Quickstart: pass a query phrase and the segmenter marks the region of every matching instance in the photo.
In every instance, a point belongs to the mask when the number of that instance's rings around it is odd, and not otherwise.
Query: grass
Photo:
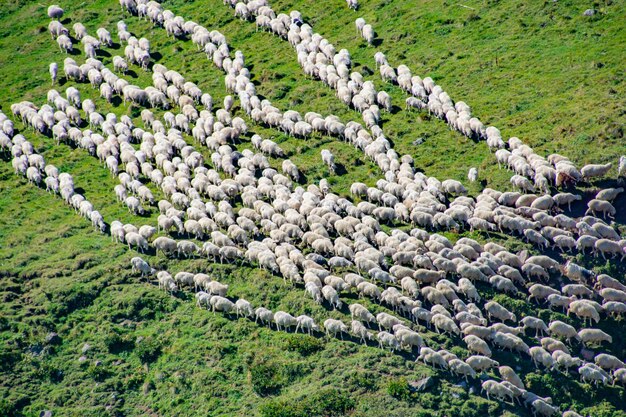
[[[456,385],[462,381],[414,362],[414,357],[396,355],[362,344],[276,332],[242,319],[227,318],[196,309],[190,295],[167,296],[128,272],[129,259],[137,254],[97,233],[55,197],[15,176],[5,156],[0,172],[0,415],[34,416],[47,409],[64,416],[257,415],[447,416],[526,415],[527,410],[505,406],[478,396],[479,383],[472,383],[470,393]],[[577,164],[613,161],[623,152],[623,127],[626,121],[624,70],[626,33],[623,26],[626,13],[620,2],[557,2],[469,1],[466,8],[450,2],[362,1],[358,14],[348,10],[342,0],[326,2],[278,1],[271,4],[276,11],[301,10],[306,21],[338,47],[350,50],[355,68],[364,73],[374,71],[373,53],[381,49],[394,66],[405,62],[417,75],[433,77],[456,100],[465,100],[483,121],[500,127],[504,137],[518,136],[544,155],[555,151],[568,156]],[[336,114],[344,120],[360,120],[359,114],[341,104],[325,86],[304,76],[289,44],[234,18],[221,1],[191,2],[177,0],[164,3],[178,14],[226,34],[232,50],[242,49],[260,93],[280,108]],[[48,36],[44,6],[29,0],[8,0],[0,10],[0,104],[7,115],[10,104],[24,99],[43,104],[49,84],[47,64],[65,58]],[[478,167],[483,184],[470,187],[473,194],[483,186],[507,187],[510,173],[499,169],[484,143],[472,143],[426,115],[402,110],[383,117],[385,130],[398,152],[411,154],[425,174],[464,180],[469,166]],[[164,31],[122,14],[116,1],[95,0],[64,5],[70,25],[80,20],[92,34],[102,24],[114,33],[115,22],[124,18],[132,32],[150,39],[159,62],[177,70],[221,102],[226,94],[221,74],[190,43],[167,38]],[[318,322],[328,317],[347,319],[345,312],[328,311],[276,277],[246,266],[214,265],[200,259],[179,261],[146,255],[152,266],[172,270],[209,271],[230,285],[232,294],[268,308],[312,315]],[[251,124],[251,132],[274,138],[303,171],[309,183],[327,176],[334,190],[344,195],[353,181],[373,184],[381,176],[377,168],[346,144],[319,135],[302,141]],[[75,175],[76,183],[106,218],[139,224],[155,222],[156,210],[140,221],[115,202],[112,193],[116,180],[83,150],[54,145],[48,138],[23,132],[49,162]],[[521,369],[528,387],[540,395],[551,395],[559,405],[597,416],[623,416],[624,390],[619,388],[596,389],[560,375],[536,370],[523,359],[497,350],[495,358]],[[517,313],[578,322],[545,309],[533,310],[522,300],[500,295],[494,298]],[[356,35],[353,22],[358,15],[372,23],[378,35],[378,48],[367,47]],[[331,177],[322,165],[319,151],[330,148],[347,173]],[[621,324],[607,320],[601,328],[610,329],[615,341],[606,351],[626,357],[626,339],[614,331]],[[408,393],[404,384],[427,376],[435,378],[435,386],[423,394]],[[578,262],[623,277],[623,266],[579,257]],[[458,341],[427,331],[427,341],[463,353]],[[403,107],[404,93],[373,76],[376,86],[390,91],[395,105]],[[98,110],[133,115],[133,109],[97,101]],[[149,74],[132,67],[134,83],[145,86],[150,82]],[[57,87],[77,86],[85,98],[98,95],[88,85],[69,83]],[[594,18],[584,18],[581,12],[592,6],[600,11]],[[45,342],[49,332],[59,333],[59,343]],[[385,311],[383,306],[365,302],[374,312]],[[487,287],[478,288],[490,299],[496,295]],[[422,146],[411,145],[419,137],[426,138]],[[110,54],[123,54],[118,46]],[[102,56],[108,66],[112,57]]]

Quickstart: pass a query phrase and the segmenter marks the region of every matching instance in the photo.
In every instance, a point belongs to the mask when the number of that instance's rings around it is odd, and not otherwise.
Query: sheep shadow
[[[337,163],[335,167],[335,170],[334,175],[341,176],[347,174],[347,170],[345,166],[343,164]]]
[[[382,45],[384,39],[377,37],[373,40],[372,45],[373,46],[377,48]]]
[[[103,49],[99,49],[98,51],[97,49],[97,56],[105,57],[108,58],[112,57],[111,53]]]
[[[111,101],[111,105],[116,108],[122,105],[122,99],[118,96],[116,95],[112,97]]]
[[[150,57],[152,61],[157,62],[162,61],[160,60],[164,57],[163,56],[161,53],[157,52],[154,52],[152,53],[151,53]]]

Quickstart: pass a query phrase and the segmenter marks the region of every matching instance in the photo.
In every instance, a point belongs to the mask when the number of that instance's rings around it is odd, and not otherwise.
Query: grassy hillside
[[[129,259],[137,254],[101,235],[54,196],[14,175],[8,155],[1,155],[0,174],[0,416],[37,416],[43,410],[53,410],[55,416],[251,416],[349,415],[356,416],[450,416],[529,415],[527,410],[482,398],[478,381],[467,388],[462,380],[414,362],[415,356],[393,354],[361,343],[277,332],[243,319],[232,319],[197,309],[190,294],[181,293],[172,298],[129,271]],[[338,47],[350,50],[355,68],[365,74],[375,71],[373,53],[381,49],[392,65],[407,64],[416,74],[433,77],[456,100],[464,100],[483,121],[501,128],[504,137],[519,136],[542,154],[554,152],[569,156],[576,164],[612,161],[624,153],[626,32],[624,2],[548,1],[544,2],[486,1],[451,2],[362,0],[359,13],[348,10],[343,0],[320,1],[274,1],[271,6],[278,11],[300,10],[313,27]],[[193,1],[164,1],[164,7],[226,35],[232,50],[243,50],[259,93],[281,108],[336,114],[344,120],[360,120],[359,114],[340,103],[322,83],[304,77],[290,44],[237,19],[219,0]],[[9,0],[0,9],[0,107],[8,115],[10,104],[24,99],[43,104],[49,86],[48,64],[65,58],[47,32],[48,17],[39,1]],[[469,167],[478,166],[482,183],[470,189],[475,194],[481,186],[508,187],[509,172],[499,169],[487,147],[450,131],[445,123],[425,115],[398,109],[383,125],[398,152],[414,155],[416,166],[429,175],[464,180]],[[65,2],[67,27],[80,20],[91,34],[102,25],[115,34],[115,22],[124,18],[131,32],[150,39],[156,61],[178,71],[210,93],[218,104],[226,94],[222,75],[191,43],[166,37],[164,30],[122,13],[116,0]],[[243,265],[212,265],[201,259],[178,261],[160,256],[145,256],[156,269],[210,271],[237,296],[272,309],[312,315],[318,322],[329,317],[346,319],[346,311],[332,311],[318,305],[276,276]],[[250,124],[252,132],[276,139],[311,182],[327,177],[337,193],[346,194],[352,181],[375,182],[381,175],[378,168],[347,144],[319,135],[305,142]],[[114,200],[113,188],[118,181],[85,152],[24,131],[46,160],[73,175],[77,185],[109,221],[115,219],[140,224],[156,221],[156,208],[139,220]],[[539,372],[524,358],[497,351],[494,358],[521,367],[529,390],[554,397],[555,403],[595,416],[625,416],[626,395],[623,388],[595,388],[555,373]],[[378,47],[368,47],[355,33],[354,18],[361,16],[374,25]],[[619,323],[610,320],[601,325],[611,329],[615,341],[606,351],[626,358],[626,335],[614,332]],[[318,156],[323,147],[331,149],[346,172],[332,177]],[[624,266],[579,257],[578,262],[624,279]],[[429,342],[463,354],[459,341],[427,331]],[[522,300],[500,295],[494,297],[521,316],[532,311]],[[409,393],[405,383],[432,376],[434,385],[421,394]],[[135,117],[139,113],[118,103],[110,107],[99,100],[97,109]],[[134,66],[128,76],[143,87],[150,85],[150,76]],[[74,84],[84,97],[97,98],[97,90],[63,80],[60,90]],[[396,105],[403,108],[404,95],[397,87],[385,85]],[[576,322],[559,313],[540,308],[536,316]],[[112,55],[124,53],[118,44],[99,57],[109,66]],[[588,18],[581,13],[592,6],[600,12]],[[386,307],[365,302],[375,313]],[[494,293],[486,286],[479,289],[490,298]],[[426,142],[418,147],[411,143],[420,136]],[[384,85],[374,74],[378,89]]]

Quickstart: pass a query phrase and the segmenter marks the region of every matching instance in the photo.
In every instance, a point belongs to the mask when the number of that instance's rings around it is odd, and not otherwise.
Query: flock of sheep
[[[98,59],[97,51],[112,46],[112,36],[106,28],[98,28],[95,38],[78,22],[71,33],[60,21],[64,11],[56,5],[48,8],[50,34],[66,53],[80,40],[86,57],[83,64],[67,56],[61,68],[66,79],[89,84],[109,103],[116,96],[141,108],[141,127],[129,117],[98,113],[96,104],[76,87],[48,91],[48,102],[39,105],[25,101],[11,105],[12,115],[33,131],[82,149],[100,161],[119,181],[114,194],[132,213],[140,215],[156,205],[160,214],[156,225],[108,224],[90,201],[76,191],[72,175],[46,163],[23,134],[15,132],[12,120],[0,112],[0,150],[11,155],[14,172],[58,195],[98,230],[143,253],[150,248],[171,257],[205,256],[211,262],[245,262],[283,277],[317,302],[341,310],[346,294],[353,292],[393,311],[374,314],[360,303],[348,303],[351,324],[330,318],[321,323],[326,334],[337,338],[349,333],[364,343],[375,340],[382,349],[416,351],[417,360],[468,379],[496,367],[499,377],[481,383],[487,397],[526,404],[536,415],[551,416],[561,412],[556,404],[527,390],[514,370],[491,359],[494,348],[527,355],[538,369],[575,375],[588,384],[626,384],[626,367],[619,358],[604,352],[587,359],[577,356],[580,346],[612,345],[612,336],[591,325],[626,315],[626,286],[610,275],[598,275],[569,260],[565,265],[545,254],[514,253],[494,242],[483,244],[467,237],[452,242],[438,231],[474,230],[506,233],[528,241],[539,252],[551,247],[564,251],[595,254],[619,263],[626,255],[626,241],[610,220],[617,214],[612,202],[624,188],[603,189],[589,202],[586,215],[576,219],[561,212],[583,196],[559,190],[562,186],[607,176],[613,165],[588,165],[579,169],[569,159],[556,153],[544,158],[516,137],[505,141],[496,127],[484,125],[464,102],[454,100],[429,77],[414,76],[406,65],[391,66],[381,51],[373,56],[383,81],[396,84],[407,93],[406,108],[426,111],[445,121],[452,129],[494,148],[497,162],[514,172],[510,182],[517,191],[499,191],[488,188],[471,198],[460,181],[426,176],[415,169],[411,155],[397,155],[380,124],[382,111],[391,111],[391,96],[352,68],[350,52],[340,50],[306,24],[300,12],[277,13],[263,0],[225,2],[242,19],[291,43],[303,72],[336,90],[337,98],[362,115],[362,121],[341,121],[337,116],[281,110],[258,96],[242,51],[231,51],[225,36],[164,9],[156,1],[120,0],[122,10],[149,21],[175,38],[189,38],[224,75],[225,87],[234,94],[225,98],[222,108],[215,109],[212,97],[175,70],[150,62],[150,41],[132,36],[124,22],[117,23],[117,35],[125,56],[112,56],[113,71]],[[249,148],[238,151],[233,145],[247,140],[249,122],[281,130],[286,135],[302,140],[319,133],[348,142],[380,168],[384,176],[373,186],[355,182],[350,188],[353,200],[334,194],[326,180],[300,187],[300,171],[276,142],[252,134]],[[198,307],[249,318],[282,330],[291,328],[312,334],[321,330],[312,317],[253,306],[245,300],[227,297],[228,286],[202,273],[155,271],[140,257],[132,258],[132,269],[158,280],[159,287],[170,293],[184,288],[194,291]],[[576,317],[579,328],[561,321],[546,322],[535,316],[518,317],[496,301],[483,299],[475,285],[479,282],[501,292]],[[471,356],[463,358],[424,341],[422,326],[461,339]],[[130,83],[124,76],[131,64],[151,72],[153,85],[144,88]],[[359,33],[371,45],[375,36],[373,28],[360,18],[355,21]],[[335,156],[325,148],[319,155],[331,174],[335,174]],[[617,161],[618,177],[626,177],[626,156]],[[57,63],[49,66],[53,87],[59,78]],[[210,163],[186,137],[210,152]],[[236,102],[249,121],[233,114]],[[168,235],[174,231],[188,239],[178,241]],[[470,181],[478,179],[475,167],[467,174]],[[151,109],[166,109],[161,119]],[[408,232],[394,227],[410,224]],[[355,11],[359,2],[347,1]],[[393,227],[386,233],[381,224]],[[577,416],[573,410],[561,415]],[[164,198],[155,199],[154,189]]]

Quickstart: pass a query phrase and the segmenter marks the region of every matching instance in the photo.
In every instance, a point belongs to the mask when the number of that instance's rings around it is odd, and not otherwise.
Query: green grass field
[[[195,308],[192,294],[182,293],[172,297],[130,272],[129,260],[138,254],[98,233],[59,198],[13,174],[9,156],[2,155],[0,165],[0,416],[38,416],[42,410],[53,410],[55,416],[471,416],[530,415],[527,409],[480,397],[480,382],[464,386],[461,379],[415,362],[415,355],[398,355],[355,342],[277,332],[244,319],[228,318]],[[383,50],[392,65],[405,64],[422,77],[431,76],[455,101],[464,100],[483,122],[500,127],[504,138],[518,136],[543,155],[556,152],[571,158],[576,164],[614,162],[626,151],[624,128],[626,121],[626,7],[623,1],[584,2],[571,0],[520,3],[511,0],[454,2],[444,1],[362,0],[359,12],[350,11],[343,0],[315,1],[271,1],[274,11],[299,10],[315,30],[352,54],[353,66],[391,94],[399,112],[383,115],[383,127],[399,154],[412,154],[416,167],[441,179],[454,178],[465,182],[469,167],[478,167],[481,184],[469,187],[474,196],[483,186],[509,190],[510,171],[500,170],[486,144],[469,141],[432,116],[403,110],[405,94],[397,87],[382,82],[375,69],[373,53]],[[336,114],[343,120],[361,121],[360,114],[343,105],[323,83],[305,77],[289,44],[238,19],[218,0],[196,1],[163,1],[163,7],[226,35],[232,51],[242,50],[259,93],[280,108]],[[0,109],[9,116],[11,104],[25,99],[43,105],[50,83],[47,64],[66,58],[47,32],[46,6],[31,0],[5,0],[0,8]],[[164,30],[122,13],[116,0],[91,0],[59,4],[66,10],[65,27],[80,20],[92,35],[102,25],[116,35],[115,23],[124,18],[131,32],[149,39],[158,62],[176,70],[213,96],[218,107],[226,94],[222,75],[191,42],[167,38]],[[176,260],[159,256],[144,256],[157,270],[210,272],[231,287],[228,291],[255,304],[312,316],[318,322],[329,317],[346,319],[346,311],[332,311],[315,303],[302,291],[263,271],[244,265],[214,265],[202,259]],[[322,135],[301,141],[247,121],[251,131],[276,140],[311,183],[326,177],[338,194],[347,195],[350,183],[361,181],[371,185],[382,176],[378,168],[350,145]],[[76,185],[109,222],[115,219],[136,224],[155,223],[158,209],[139,220],[114,200],[113,187],[119,182],[89,154],[25,130],[17,120],[15,125],[47,160],[75,177]],[[626,392],[619,387],[596,388],[555,372],[537,371],[527,358],[496,350],[493,358],[521,368],[527,388],[540,395],[551,396],[563,411],[571,408],[594,417],[625,416]],[[480,291],[522,315],[576,322],[565,315],[496,293],[485,285]],[[597,326],[611,332],[614,343],[602,350],[626,358],[626,337],[619,329],[621,323],[607,319]],[[578,256],[576,261],[624,280],[624,265]],[[362,16],[376,28],[378,47],[370,47],[357,35],[353,21]],[[318,157],[322,148],[331,149],[346,173],[331,176]],[[465,355],[463,342],[427,331],[427,341]],[[136,109],[97,101],[98,111],[138,116]],[[424,392],[410,393],[406,383],[431,376],[435,385]],[[128,77],[143,88],[151,83],[150,74],[134,66]],[[73,85],[95,101],[99,93],[88,85],[62,81],[59,91]],[[124,53],[119,44],[98,57],[112,69],[111,56]],[[386,307],[361,300],[374,312],[386,311]],[[584,9],[597,8],[596,16],[584,17]],[[412,145],[416,138],[425,138],[423,145]],[[517,248],[528,247],[520,242],[511,242]],[[238,148],[250,147],[246,139]],[[46,340],[52,331],[59,337]]]

